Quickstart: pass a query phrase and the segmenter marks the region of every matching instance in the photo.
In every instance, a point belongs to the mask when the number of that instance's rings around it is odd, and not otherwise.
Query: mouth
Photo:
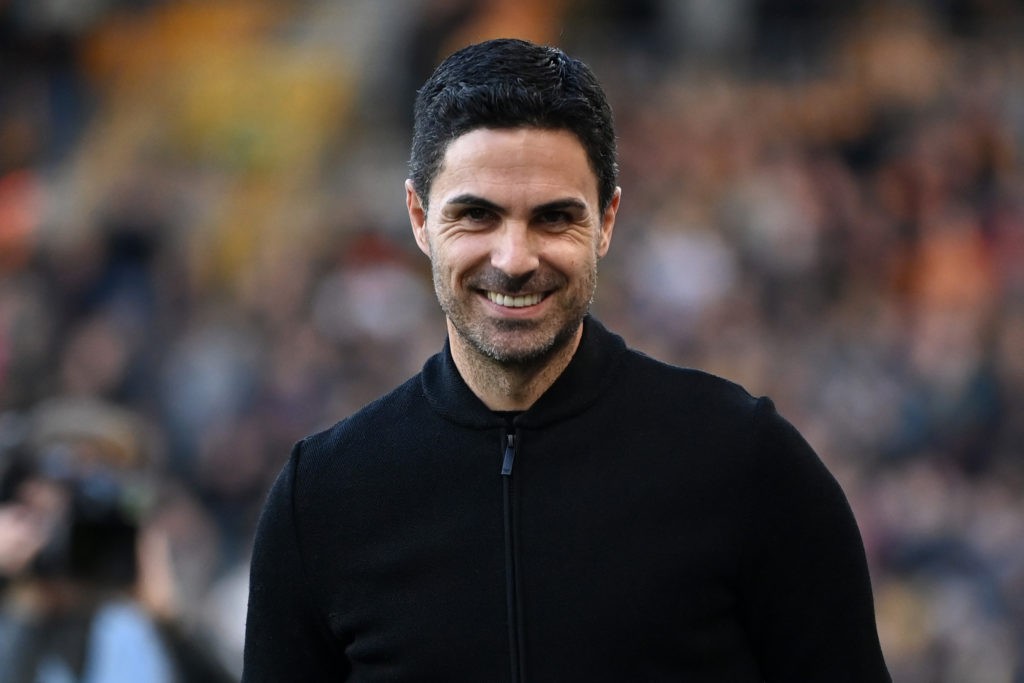
[[[510,308],[523,308],[536,305],[542,301],[546,295],[545,293],[535,293],[520,295],[508,295],[488,290],[485,292],[486,296],[491,302],[503,307]]]

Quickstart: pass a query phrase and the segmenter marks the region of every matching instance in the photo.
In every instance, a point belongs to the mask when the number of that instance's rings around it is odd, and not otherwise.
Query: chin
[[[574,337],[578,326],[567,326],[557,331],[545,333],[540,330],[528,331],[522,330],[518,332],[507,329],[492,335],[487,335],[489,339],[469,338],[470,342],[478,352],[496,363],[511,367],[525,367],[541,365],[566,347]],[[523,339],[523,334],[529,338]]]

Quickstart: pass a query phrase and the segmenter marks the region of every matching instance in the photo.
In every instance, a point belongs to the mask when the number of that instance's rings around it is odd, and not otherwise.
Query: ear
[[[597,252],[598,258],[603,258],[607,253],[609,249],[614,228],[615,221],[620,202],[621,194],[621,188],[617,186],[607,208],[606,208],[602,215],[599,240],[597,248]]]
[[[421,251],[429,257],[430,253],[429,243],[426,232],[426,210],[423,205],[418,194],[414,188],[411,178],[405,181],[406,199],[406,203],[411,225],[415,240]]]

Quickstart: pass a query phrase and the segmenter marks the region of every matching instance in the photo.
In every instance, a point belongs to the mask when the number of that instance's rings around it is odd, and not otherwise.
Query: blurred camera
[[[75,401],[43,405],[18,427],[8,415],[4,423],[0,458],[0,504],[18,505],[39,521],[40,533],[46,536],[28,571],[38,578],[63,578],[95,586],[115,588],[132,585],[137,576],[137,541],[139,526],[148,503],[148,470],[133,416],[105,403]]]

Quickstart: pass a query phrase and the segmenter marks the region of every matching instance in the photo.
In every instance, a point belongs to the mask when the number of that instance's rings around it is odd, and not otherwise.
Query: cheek
[[[582,273],[593,268],[598,259],[598,245],[591,243],[575,244],[559,253],[553,253],[550,262],[555,267],[569,275]]]
[[[457,274],[471,270],[488,261],[489,252],[485,245],[480,242],[469,237],[462,237],[446,241],[431,241],[431,258],[435,265],[445,271]]]

